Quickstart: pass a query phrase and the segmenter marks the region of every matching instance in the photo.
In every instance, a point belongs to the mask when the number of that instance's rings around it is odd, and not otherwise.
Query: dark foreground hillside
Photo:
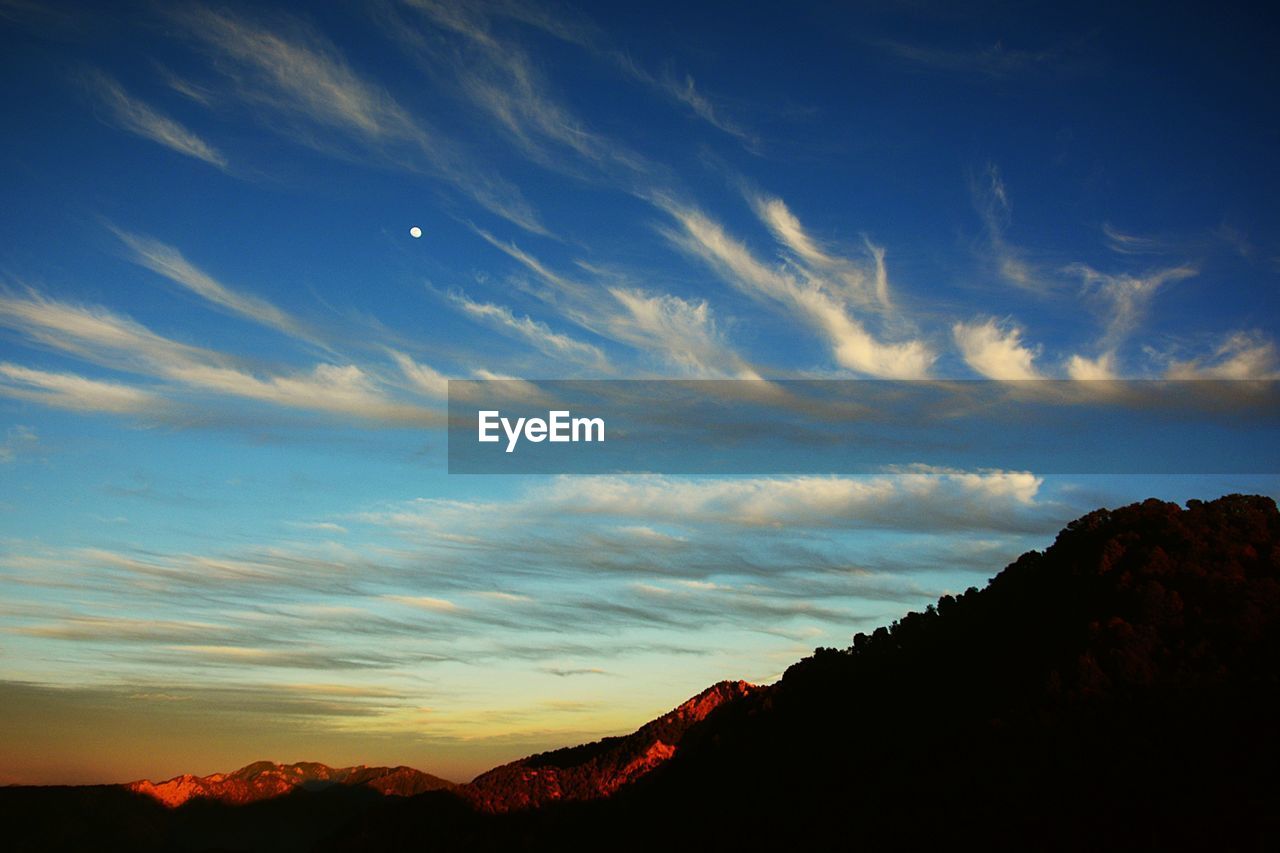
[[[1280,516],[1270,498],[1233,496],[1187,508],[1154,500],[1112,511],[1099,510],[1069,525],[1045,553],[1027,553],[980,591],[972,590],[854,641],[847,650],[823,650],[792,666],[778,685],[724,706],[688,733],[670,762],[608,800],[489,819],[440,821],[411,799],[346,834],[332,849],[399,843],[451,833],[463,847],[682,849],[908,849],[957,845],[1050,850],[1280,849]]]
[[[721,720],[699,749],[687,749],[661,781],[627,805],[707,817],[702,827],[750,825],[753,841],[771,836],[780,842],[811,832],[817,839],[904,847],[960,841],[1011,848],[1068,849],[1275,849],[1280,829],[1280,689],[1280,515],[1268,499],[1233,497],[1184,509],[1157,501],[1089,515],[1071,524],[1045,553],[1027,553],[988,585],[856,640],[849,651],[822,651],[792,667],[769,698]]]
[[[66,849],[442,850],[571,849],[641,850],[989,848],[1027,850],[1280,850],[1280,515],[1270,498],[1233,496],[1184,508],[1157,501],[1093,513],[1069,525],[1045,553],[1028,552],[980,591],[975,589],[854,640],[848,650],[822,649],[794,666],[772,687],[720,684],[630,736],[533,757],[487,773],[471,785],[409,797],[385,797],[365,787],[302,791],[243,807],[196,800],[171,810],[120,789],[14,789],[0,792],[0,820],[19,849],[42,849],[56,839]]]

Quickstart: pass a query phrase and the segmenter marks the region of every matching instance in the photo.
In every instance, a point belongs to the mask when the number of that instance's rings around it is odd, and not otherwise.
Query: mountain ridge
[[[336,769],[315,761],[284,764],[258,760],[234,771],[201,776],[185,773],[159,782],[143,779],[118,786],[151,798],[169,808],[178,808],[193,800],[209,800],[231,805],[242,805],[284,796],[298,789],[315,791],[334,786],[362,787],[386,796],[410,797],[431,791],[450,791],[485,812],[502,812],[542,806],[550,802],[596,799],[609,796],[620,788],[636,781],[674,756],[685,733],[724,705],[768,687],[728,679],[707,688],[631,733],[531,755],[487,770],[468,783],[455,783],[405,765],[390,767],[358,765]]]
[[[366,788],[387,796],[414,796],[428,791],[454,788],[457,784],[407,766],[385,767],[354,766],[335,768],[316,762],[277,763],[269,761],[257,761],[229,773],[216,773],[205,776],[184,774],[159,782],[144,779],[121,785],[127,790],[150,797],[170,808],[178,808],[193,799],[204,799],[239,805],[285,795],[298,788],[313,790],[338,785]]]
[[[492,813],[539,807],[551,802],[604,798],[645,776],[675,756],[686,733],[722,707],[754,693],[768,688],[742,681],[725,680],[712,685],[679,705],[671,711],[645,724],[631,734],[607,738],[592,743],[558,749],[516,760],[482,773],[457,791],[478,808]]]

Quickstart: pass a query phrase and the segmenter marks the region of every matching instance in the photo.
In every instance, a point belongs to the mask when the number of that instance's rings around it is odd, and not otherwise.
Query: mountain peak
[[[659,720],[678,719],[690,722],[698,722],[725,703],[745,697],[761,687],[742,680],[735,681],[725,680],[712,685],[680,705]]]
[[[596,799],[608,796],[620,788],[641,778],[668,761],[676,754],[687,732],[718,709],[764,688],[742,681],[722,681],[711,686],[628,735],[605,738],[596,742],[535,755],[490,770],[456,790],[483,810],[500,812],[535,807],[554,801]]]

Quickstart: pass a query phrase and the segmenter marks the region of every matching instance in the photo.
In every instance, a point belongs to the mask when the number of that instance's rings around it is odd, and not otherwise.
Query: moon
[[[409,230],[410,235],[415,239],[421,238],[423,232],[421,228],[417,226],[412,226]]]

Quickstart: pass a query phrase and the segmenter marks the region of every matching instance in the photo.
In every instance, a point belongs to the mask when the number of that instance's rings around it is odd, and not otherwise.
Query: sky
[[[900,466],[863,476],[469,476],[446,473],[447,379],[1279,379],[1280,227],[1274,26],[1239,4],[807,3],[792,4],[361,0],[321,4],[0,2],[0,59],[6,132],[0,135],[0,742],[0,783],[102,782],[226,771],[258,759],[409,765],[458,780],[524,754],[631,730],[721,678],[773,681],[796,659],[984,580],[1084,512],[1151,496],[1180,501],[1238,491],[1280,493],[1274,476],[1065,476],[1029,470],[924,468],[906,449]]]

